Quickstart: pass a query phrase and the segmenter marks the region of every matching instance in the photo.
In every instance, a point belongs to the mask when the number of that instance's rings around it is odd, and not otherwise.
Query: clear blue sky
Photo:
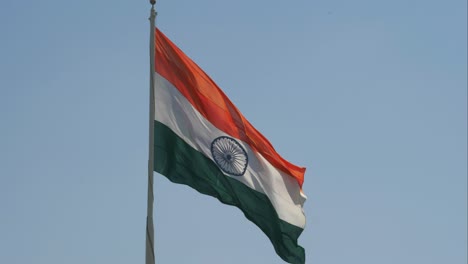
[[[299,241],[306,248],[307,264],[348,264],[467,264],[467,4],[465,0],[364,1],[280,1],[158,0],[158,26],[214,79],[246,116],[274,145],[286,159],[308,168],[305,180],[307,226]],[[146,202],[146,170],[148,130],[148,20],[150,5],[145,1],[72,1],[45,0],[41,1],[2,1],[0,12],[0,264],[59,264],[144,263]],[[224,205],[185,186],[173,184],[156,173],[155,194],[156,255],[158,263],[262,264],[281,263],[267,238],[235,208]]]

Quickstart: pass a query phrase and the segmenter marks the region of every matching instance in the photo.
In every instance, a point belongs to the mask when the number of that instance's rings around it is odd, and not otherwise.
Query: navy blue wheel
[[[213,158],[215,162],[222,171],[228,174],[236,176],[242,176],[245,172],[247,168],[248,162],[248,157],[246,152],[242,146],[234,139],[226,136],[222,136],[217,138],[212,142],[211,147],[211,151]]]

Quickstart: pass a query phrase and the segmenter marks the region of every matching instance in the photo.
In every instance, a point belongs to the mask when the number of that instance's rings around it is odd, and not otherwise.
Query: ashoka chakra
[[[223,136],[217,138],[212,142],[211,147],[211,152],[214,160],[220,169],[224,172],[231,175],[238,176],[242,176],[245,172],[247,167],[248,161],[248,157],[246,152],[242,146],[238,142],[232,138]]]

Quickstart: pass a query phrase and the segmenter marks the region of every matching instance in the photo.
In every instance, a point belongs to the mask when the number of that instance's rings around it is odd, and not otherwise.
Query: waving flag
[[[281,157],[265,137],[253,127],[207,74],[202,70],[160,31],[156,29],[154,92],[155,96],[154,145],[154,170],[165,176],[172,182],[188,185],[201,193],[215,197],[223,203],[238,207],[248,219],[257,225],[268,237],[278,255],[284,260],[291,263],[305,263],[304,249],[298,245],[297,241],[306,223],[303,207],[306,198],[302,191],[305,169],[292,164]]]

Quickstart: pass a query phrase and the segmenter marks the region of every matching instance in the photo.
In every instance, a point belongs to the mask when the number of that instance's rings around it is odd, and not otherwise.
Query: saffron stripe
[[[302,188],[304,178],[305,168],[294,165],[283,158],[277,153],[269,141],[257,130],[250,123],[237,108],[206,73],[189,58],[160,31],[156,28],[156,72],[173,84],[201,114],[215,126],[226,133],[249,144],[254,151],[258,152],[269,161],[272,165],[296,179],[296,180]]]

